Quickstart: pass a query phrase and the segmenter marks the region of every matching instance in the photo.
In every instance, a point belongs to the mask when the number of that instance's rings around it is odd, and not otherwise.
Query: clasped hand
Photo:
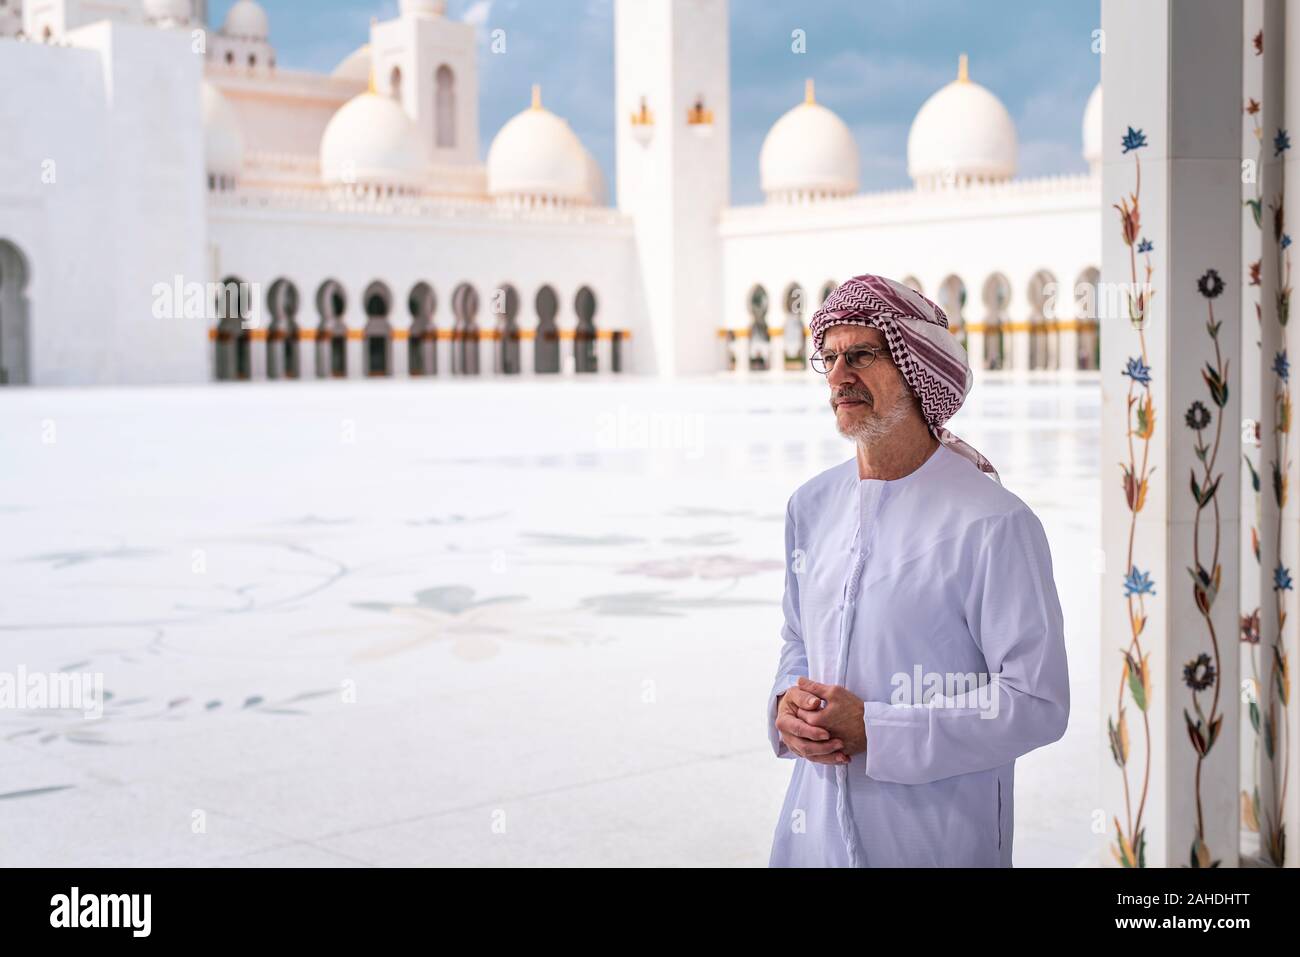
[[[867,746],[863,701],[842,686],[822,684],[800,675],[797,685],[784,692],[778,700],[775,725],[786,746],[798,756],[818,764],[848,764],[852,755],[865,752]]]

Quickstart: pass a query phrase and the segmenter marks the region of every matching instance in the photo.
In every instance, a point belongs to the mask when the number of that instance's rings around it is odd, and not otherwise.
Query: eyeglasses
[[[814,370],[823,374],[829,374],[834,367],[838,358],[842,353],[849,368],[856,370],[863,370],[870,366],[880,354],[888,354],[886,349],[882,347],[853,347],[841,353],[822,351],[812,356],[810,362]]]

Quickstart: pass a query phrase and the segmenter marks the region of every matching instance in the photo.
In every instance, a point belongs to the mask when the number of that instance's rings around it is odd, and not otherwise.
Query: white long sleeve
[[[1065,733],[1070,703],[1063,616],[1054,584],[1048,541],[1039,519],[1023,506],[984,522],[980,561],[972,570],[965,607],[970,630],[987,663],[983,674],[996,676],[984,691],[984,701],[973,691],[964,695],[936,695],[925,707],[877,701],[864,702],[868,742],[864,773],[877,780],[914,784],[1001,766],[1036,748],[1058,739]],[[996,708],[988,699],[997,694]]]
[[[766,702],[766,720],[769,740],[776,757],[794,758],[775,727],[776,699],[790,687],[796,684],[798,677],[808,675],[807,653],[803,642],[799,608],[798,575],[799,566],[796,559],[796,530],[792,507],[793,497],[787,505],[785,520],[785,583],[782,603],[783,623],[781,628],[782,646],[775,682]]]

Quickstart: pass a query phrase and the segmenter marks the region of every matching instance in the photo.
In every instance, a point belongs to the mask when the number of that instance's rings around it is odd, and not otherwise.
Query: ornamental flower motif
[[[1145,386],[1151,383],[1150,369],[1139,356],[1128,359],[1126,367],[1121,374],[1131,377],[1135,383]]]
[[[1153,243],[1148,239],[1144,238],[1138,243],[1137,251],[1139,254],[1150,253],[1153,249]]]
[[[1144,133],[1140,130],[1136,130],[1130,126],[1122,139],[1123,153],[1138,149],[1147,145],[1147,141]]]
[[[1281,248],[1285,250],[1290,246],[1292,242],[1291,238],[1289,234],[1283,233],[1281,239]]]
[[[550,610],[533,606],[525,594],[508,594],[480,597],[473,587],[462,585],[440,585],[418,590],[409,600],[352,602],[353,607],[390,616],[394,625],[400,625],[406,634],[378,639],[371,646],[358,650],[358,657],[365,659],[387,658],[425,647],[432,642],[448,641],[452,655],[469,660],[480,660],[496,656],[512,642],[551,647],[557,644],[588,643],[599,639],[582,629],[579,616],[569,609]]]
[[[1280,564],[1276,567],[1274,574],[1274,590],[1290,590],[1292,587],[1292,580],[1288,569]]]
[[[1261,261],[1257,260],[1250,265],[1250,279],[1249,284],[1253,286],[1259,286],[1261,281]]]
[[[1275,157],[1279,156],[1286,150],[1290,148],[1290,142],[1288,132],[1284,129],[1279,129],[1276,134],[1274,139]]]
[[[1187,412],[1185,418],[1185,422],[1189,428],[1199,431],[1207,427],[1210,423],[1211,419],[1211,415],[1208,409],[1198,399],[1192,403]]]
[[[1248,102],[1245,108],[1245,112],[1250,115],[1257,115],[1260,109],[1260,102],[1251,97]]]
[[[1263,32],[1261,28],[1253,38],[1253,43],[1256,55],[1262,55],[1263,49]]]
[[[1140,209],[1135,194],[1128,197],[1121,198],[1121,204],[1112,204],[1120,213],[1123,239],[1126,245],[1133,246],[1138,240],[1138,233],[1140,229],[1141,219]]]
[[[1273,370],[1284,382],[1289,381],[1289,362],[1285,350],[1276,354],[1272,368]]]
[[[1260,614],[1258,608],[1250,615],[1241,615],[1241,627],[1240,640],[1245,643],[1258,644],[1260,640]]]
[[[1141,571],[1134,565],[1124,579],[1125,597],[1139,596],[1146,594],[1155,595],[1154,586],[1149,574]]]
[[[1215,298],[1223,292],[1225,285],[1216,269],[1210,268],[1205,273],[1197,282],[1198,291],[1205,297],[1209,299]]]
[[[1202,691],[1212,686],[1216,677],[1216,672],[1210,657],[1207,653],[1201,653],[1196,659],[1186,664],[1184,668],[1184,683],[1194,691]]]

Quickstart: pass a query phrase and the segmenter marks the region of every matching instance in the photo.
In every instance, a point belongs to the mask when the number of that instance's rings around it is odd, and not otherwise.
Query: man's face
[[[877,329],[851,325],[837,325],[828,329],[823,340],[822,355],[838,354],[835,365],[826,376],[831,395],[830,404],[835,412],[838,430],[846,437],[868,443],[887,433],[907,418],[914,416],[923,421],[919,404],[891,357],[883,332]],[[844,353],[864,346],[881,350],[874,361],[864,369],[851,369]]]

